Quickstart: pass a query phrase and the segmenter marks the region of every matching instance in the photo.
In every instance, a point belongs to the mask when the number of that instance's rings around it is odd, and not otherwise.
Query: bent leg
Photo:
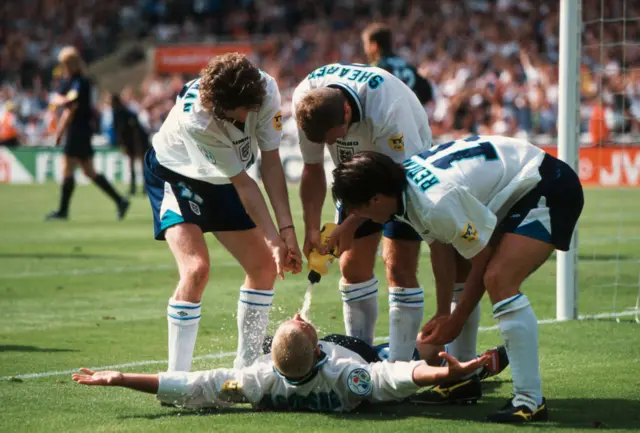
[[[383,255],[386,268],[389,287],[389,348],[391,361],[408,361],[412,359],[415,348],[415,340],[423,318],[424,306],[424,296],[423,289],[418,285],[417,272],[421,240],[392,239],[385,237],[383,243]]]
[[[377,251],[381,236],[380,232],[376,232],[354,239],[351,248],[343,253],[340,259],[340,265],[342,276],[340,283],[340,290],[343,302],[343,312],[346,334],[360,339],[371,345],[373,344],[376,323],[378,315],[378,281],[374,274],[374,267]]]
[[[538,327],[536,317],[527,297],[518,290],[526,277],[546,261],[554,249],[554,245],[532,238],[507,232],[500,241],[483,277],[486,288],[493,305],[493,317],[499,320],[500,333],[505,343],[512,371],[514,392],[514,406],[526,405],[534,412],[542,402],[542,394],[538,352]]]
[[[262,345],[266,333],[274,292],[273,288],[277,274],[275,262],[268,247],[265,242],[262,231],[258,228],[246,230],[213,232],[217,239],[233,256],[240,263],[246,274],[245,281],[240,291],[237,314],[238,338],[237,356],[234,362],[234,368],[241,368],[252,364],[261,353]]]
[[[168,331],[169,361],[168,371],[189,371],[191,366],[201,313],[201,296],[209,278],[209,255],[202,231],[196,224],[184,223],[169,227],[165,232],[165,237],[178,266],[180,279],[177,287],[173,295],[169,300],[167,309]]]

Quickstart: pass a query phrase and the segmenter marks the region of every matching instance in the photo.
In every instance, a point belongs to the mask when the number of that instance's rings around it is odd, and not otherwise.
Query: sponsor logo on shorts
[[[478,234],[476,229],[472,223],[468,222],[465,227],[462,231],[460,237],[470,243],[476,241],[478,238]]]
[[[189,201],[190,208],[194,214],[198,215],[199,217],[201,214],[201,210],[199,206],[195,203],[191,201]]]
[[[355,394],[363,396],[369,394],[372,390],[372,386],[370,374],[364,369],[360,368],[356,368],[350,372],[349,377],[348,375],[347,383],[349,390]]]
[[[391,135],[388,140],[388,145],[392,150],[397,151],[404,151],[405,148],[404,143],[404,138],[403,133],[399,133],[397,134]]]

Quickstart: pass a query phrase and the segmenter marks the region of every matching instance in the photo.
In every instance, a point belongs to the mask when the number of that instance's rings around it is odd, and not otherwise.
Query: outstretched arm
[[[132,389],[143,392],[156,394],[159,386],[159,376],[156,374],[146,374],[124,373],[117,371],[101,371],[95,372],[86,368],[81,368],[79,373],[74,373],[72,376],[73,380],[80,384],[95,386],[118,386]]]

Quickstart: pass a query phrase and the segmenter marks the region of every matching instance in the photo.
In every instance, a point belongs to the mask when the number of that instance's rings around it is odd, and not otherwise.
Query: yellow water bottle
[[[326,275],[328,272],[328,268],[335,258],[334,252],[333,251],[328,254],[322,255],[315,249],[310,252],[308,260],[308,268],[309,270],[308,279],[313,285],[320,281],[322,275]],[[337,228],[337,224],[333,223],[325,223],[320,231],[320,242],[322,245],[326,245],[332,232]]]

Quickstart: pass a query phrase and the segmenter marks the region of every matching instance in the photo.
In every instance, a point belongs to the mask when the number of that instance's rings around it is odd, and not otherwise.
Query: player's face
[[[238,107],[232,110],[228,110],[224,111],[224,116],[229,119],[242,123],[246,122],[248,116],[251,111],[255,111],[250,108],[246,107]]]
[[[348,123],[346,123],[337,127],[332,128],[328,130],[325,136],[325,142],[330,145],[334,145],[337,139],[345,137],[348,133],[348,129],[349,127]]]
[[[397,201],[395,198],[377,194],[365,205],[353,209],[351,212],[357,216],[369,219],[379,224],[383,224],[390,220],[397,207]]]
[[[365,54],[369,60],[370,61],[374,60],[376,52],[375,48],[375,44],[372,44],[366,36],[363,36],[362,39],[363,49],[365,53]]]
[[[292,324],[293,323],[305,333],[315,345],[317,345],[318,339],[316,330],[313,325],[303,319],[302,318],[299,313],[296,313],[291,320]]]
[[[345,111],[344,122],[343,124],[328,130],[325,136],[325,143],[332,145],[337,141],[337,139],[346,137],[348,133],[349,126],[351,122],[352,115],[351,108],[348,102],[345,101],[344,107]]]

